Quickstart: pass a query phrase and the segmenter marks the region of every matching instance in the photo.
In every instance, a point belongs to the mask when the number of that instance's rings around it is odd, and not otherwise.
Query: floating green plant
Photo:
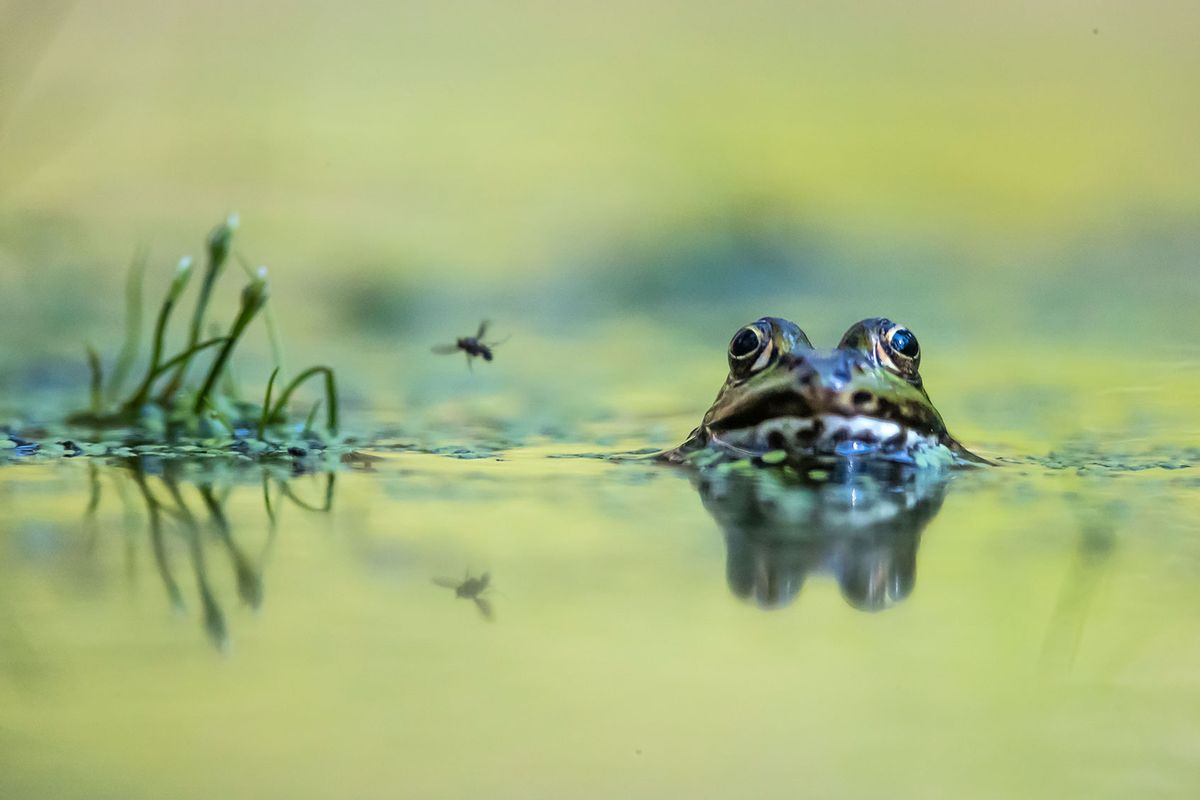
[[[181,258],[159,309],[149,343],[149,356],[141,380],[126,394],[124,385],[141,348],[142,288],[146,259],[143,251],[134,259],[126,289],[126,328],[123,342],[106,385],[100,355],[89,346],[88,361],[91,373],[90,409],[68,418],[71,424],[105,428],[129,428],[173,438],[180,436],[208,438],[288,438],[313,437],[316,408],[323,402],[326,432],[332,436],[338,433],[338,399],[335,373],[329,366],[313,366],[298,373],[275,398],[272,391],[281,372],[277,362],[261,406],[241,399],[233,392],[229,364],[250,325],[261,316],[265,319],[276,361],[280,350],[275,323],[267,312],[269,294],[266,268],[249,271],[237,314],[226,331],[202,340],[202,331],[212,330],[208,318],[215,290],[225,270],[240,221],[233,214],[207,236],[205,267],[182,347],[169,356],[168,337],[171,320],[186,293],[195,269],[191,257]],[[318,375],[324,378],[324,396],[306,417],[293,421],[288,412],[288,403],[301,384]]]

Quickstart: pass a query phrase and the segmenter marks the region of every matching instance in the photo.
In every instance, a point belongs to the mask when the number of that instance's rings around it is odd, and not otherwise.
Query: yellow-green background
[[[278,290],[320,295],[364,272],[400,293],[406,286],[526,288],[551,276],[616,269],[625,249],[771,215],[845,257],[834,277],[886,287],[903,307],[910,288],[970,273],[973,291],[938,304],[968,304],[971,317],[991,323],[1008,317],[979,287],[1063,279],[1085,291],[1089,266],[1122,288],[1184,285],[1179,240],[1195,247],[1200,175],[1194,148],[1200,117],[1194,94],[1200,15],[1190,3],[362,3],[6,3],[0,34],[0,189],[6,289],[20,292],[34,267],[41,284],[70,268],[87,269],[89,285],[112,290],[136,242],[148,243],[166,266],[228,210],[244,215],[247,255],[288,275]],[[1133,251],[1137,281],[1110,274],[1135,269],[1088,264],[1116,247]],[[779,285],[791,314],[805,315],[803,279]],[[670,279],[684,285],[705,277],[681,267]],[[869,314],[852,295],[845,298],[846,313]]]

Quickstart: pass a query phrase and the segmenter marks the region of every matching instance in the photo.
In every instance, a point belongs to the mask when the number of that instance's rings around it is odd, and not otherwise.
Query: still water
[[[1059,374],[1074,420],[1036,389],[1027,367],[951,354],[930,390],[954,432],[1003,464],[885,491],[837,486],[783,490],[769,479],[721,480],[651,464],[571,456],[668,445],[694,425],[711,393],[681,399],[669,381],[618,383],[590,402],[627,408],[570,429],[505,413],[520,402],[479,394],[404,414],[386,406],[358,411],[367,457],[329,473],[187,461],[28,458],[0,470],[0,797],[795,797],[800,796],[1185,797],[1200,787],[1200,544],[1195,537],[1200,494],[1196,427],[1187,425],[1198,388],[1165,356],[1141,353],[1130,390],[1113,386],[1112,362]],[[719,349],[694,381],[715,386],[721,371]],[[453,387],[489,381],[454,361]],[[452,588],[474,577],[480,603]]]

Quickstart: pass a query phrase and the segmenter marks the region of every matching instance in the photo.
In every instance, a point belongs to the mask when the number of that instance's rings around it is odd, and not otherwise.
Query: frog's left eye
[[[913,370],[917,367],[920,357],[920,349],[918,341],[912,331],[901,325],[895,325],[888,329],[884,337],[887,345],[888,353],[901,367]]]
[[[763,329],[760,322],[742,328],[731,339],[728,352],[731,370],[744,375],[762,369],[769,361],[773,348],[771,338]]]

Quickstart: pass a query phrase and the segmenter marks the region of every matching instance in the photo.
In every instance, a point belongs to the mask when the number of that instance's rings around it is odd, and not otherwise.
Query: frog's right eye
[[[769,363],[773,348],[771,338],[759,322],[742,328],[733,337],[729,346],[730,369],[736,373],[744,374],[762,369]]]

